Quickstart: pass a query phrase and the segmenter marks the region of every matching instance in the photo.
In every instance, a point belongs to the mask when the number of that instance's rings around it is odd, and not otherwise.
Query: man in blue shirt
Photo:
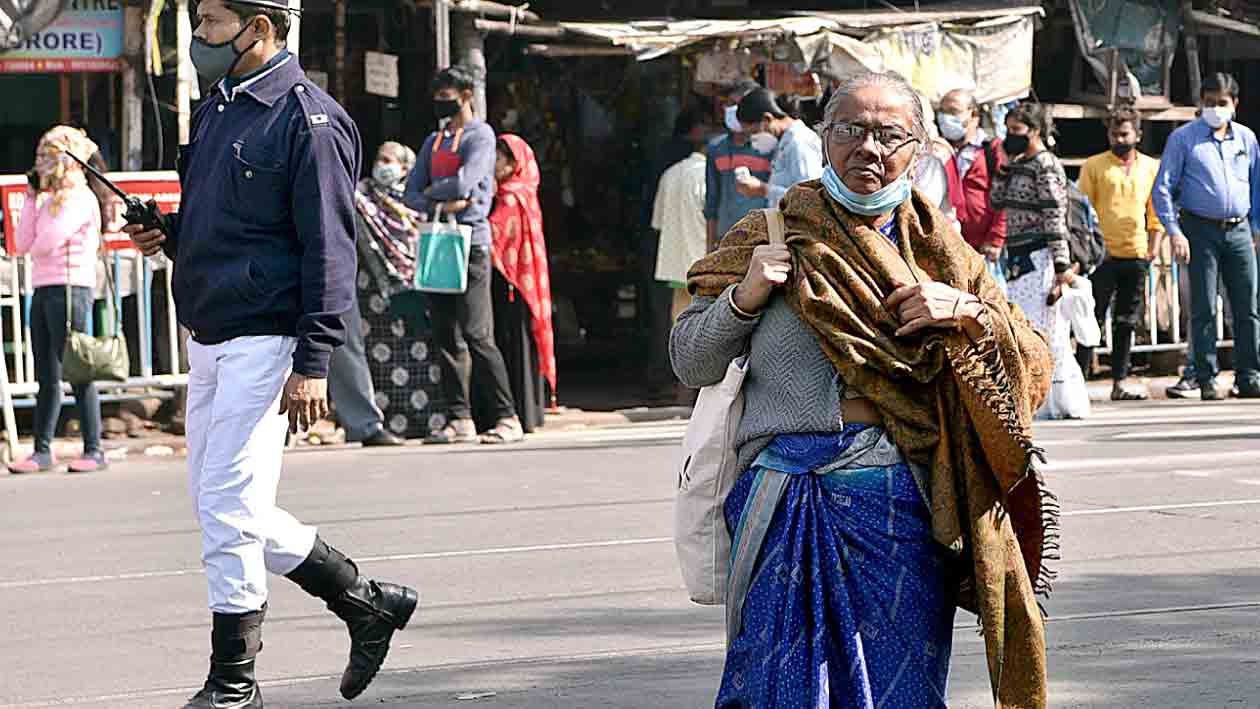
[[[1189,261],[1191,277],[1191,336],[1202,401],[1223,399],[1215,380],[1218,369],[1216,353],[1216,297],[1218,278],[1224,282],[1234,321],[1234,357],[1239,397],[1260,399],[1260,313],[1257,309],[1257,259],[1252,236],[1260,233],[1260,147],[1253,131],[1233,120],[1238,102],[1238,84],[1231,75],[1218,73],[1205,78],[1201,89],[1201,118],[1175,130],[1166,143],[1152,197],[1157,214],[1172,241],[1173,254],[1183,263]]]
[[[799,105],[787,107],[780,106],[774,93],[759,87],[740,101],[736,116],[749,135],[753,149],[774,153],[769,181],[763,181],[753,177],[739,178],[738,190],[747,197],[764,197],[769,207],[778,207],[781,200],[790,188],[802,182],[821,178],[824,170],[823,148],[820,136],[799,118]]]
[[[433,444],[475,443],[479,440],[472,415],[472,386],[489,388],[488,396],[475,399],[493,401],[495,426],[480,439],[484,443],[509,443],[521,441],[525,434],[516,413],[505,361],[495,341],[491,284],[491,232],[488,220],[495,192],[496,134],[488,124],[476,118],[473,111],[473,72],[461,66],[440,70],[433,82],[434,107],[438,118],[448,122],[425,140],[407,184],[404,200],[423,215],[433,215],[440,206],[443,214],[455,214],[458,222],[473,228],[466,291],[461,294],[428,294],[433,337],[438,350],[442,392],[448,408],[448,423],[425,440]]]
[[[763,182],[770,180],[771,153],[760,152],[753,148],[737,117],[738,102],[758,87],[750,80],[736,85],[723,96],[725,134],[711,141],[707,146],[706,195],[704,214],[707,224],[707,247],[711,252],[732,226],[752,210],[765,208],[767,203],[765,196],[747,197],[738,190],[738,177],[746,171],[749,176]]]
[[[213,86],[193,115],[190,144],[180,147],[179,172],[184,199],[180,213],[169,215],[167,233],[132,225],[126,230],[145,256],[164,251],[174,264],[174,292],[179,320],[191,332],[186,422],[190,479],[202,533],[202,557],[213,615],[211,667],[205,686],[184,709],[261,709],[264,705],[253,672],[268,598],[268,572],[287,576],[347,623],[351,638],[350,663],[342,677],[341,694],[348,699],[360,695],[380,668],[394,632],[405,627],[418,601],[414,590],[363,578],[356,565],[275,504],[286,433],[306,428],[327,413],[326,380],[331,352],[344,341],[343,315],[353,305],[356,269],[354,188],[359,169],[360,141],[357,128],[339,104],[310,81],[284,45],[291,19],[287,0],[201,0],[190,55],[199,75]]]

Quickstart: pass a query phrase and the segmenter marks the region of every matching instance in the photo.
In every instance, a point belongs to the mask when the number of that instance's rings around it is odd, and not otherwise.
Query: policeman
[[[174,262],[174,293],[180,322],[191,331],[187,418],[190,485],[202,533],[202,552],[213,619],[209,679],[184,709],[259,709],[264,704],[253,673],[267,599],[268,572],[287,576],[346,622],[351,638],[350,659],[339,689],[348,700],[363,692],[383,663],[394,631],[404,629],[419,600],[414,590],[361,577],[354,563],[322,541],[315,531],[275,505],[286,431],[305,429],[327,413],[326,380],[331,352],[345,340],[342,316],[353,304],[356,264],[353,194],[360,165],[360,139],[355,124],[333,99],[307,79],[297,60],[284,46],[291,18],[287,0],[200,0],[190,56],[200,77],[213,86],[193,115],[190,143],[180,149],[179,172],[184,200],[179,213],[170,215],[166,234],[132,225],[127,230],[137,247],[148,257],[162,251]]]

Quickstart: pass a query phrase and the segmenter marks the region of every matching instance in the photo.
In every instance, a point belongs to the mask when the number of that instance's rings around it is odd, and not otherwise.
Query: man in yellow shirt
[[[1106,122],[1111,150],[1088,159],[1081,171],[1079,186],[1097,211],[1108,252],[1107,258],[1092,275],[1098,320],[1103,323],[1108,307],[1112,308],[1112,350],[1111,359],[1113,386],[1112,401],[1146,400],[1146,393],[1126,387],[1133,334],[1142,319],[1143,292],[1147,282],[1150,261],[1155,255],[1154,245],[1163,231],[1151,201],[1151,194],[1159,168],[1159,160],[1136,151],[1136,147],[1141,138],[1141,117],[1133,108],[1123,107],[1112,112]]]

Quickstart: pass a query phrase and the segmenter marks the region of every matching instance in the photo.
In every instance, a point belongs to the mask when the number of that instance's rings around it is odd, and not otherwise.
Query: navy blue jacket
[[[174,264],[173,281],[178,318],[200,344],[217,344],[236,337],[274,335],[297,337],[293,371],[310,377],[326,377],[332,350],[344,342],[343,314],[353,307],[356,269],[354,189],[360,166],[361,145],[357,128],[341,106],[307,79],[296,58],[289,54],[256,76],[247,79],[228,93],[218,84],[193,113],[190,143],[181,148],[179,163],[182,198],[180,213],[171,220],[174,234],[163,246]]]

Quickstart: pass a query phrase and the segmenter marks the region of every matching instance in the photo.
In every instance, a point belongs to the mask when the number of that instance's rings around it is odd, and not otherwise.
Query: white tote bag
[[[682,448],[675,511],[675,544],[684,581],[692,601],[705,605],[723,605],[726,600],[732,540],[723,515],[723,506],[738,474],[735,441],[743,414],[744,402],[742,388],[747,372],[747,356],[741,356],[732,361],[723,380],[701,390],[688,425]],[[765,210],[772,244],[784,244],[782,214],[776,209]]]

